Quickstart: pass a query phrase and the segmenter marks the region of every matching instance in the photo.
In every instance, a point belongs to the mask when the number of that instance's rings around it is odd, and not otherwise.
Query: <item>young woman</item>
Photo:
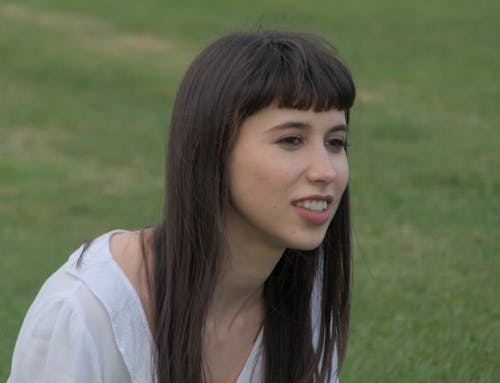
[[[349,115],[356,94],[350,73],[330,46],[318,37],[293,33],[259,32],[228,35],[214,42],[195,59],[181,83],[173,110],[168,148],[165,209],[161,224],[138,231],[116,230],[103,235],[76,251],[42,288],[25,319],[15,349],[9,382],[74,382],[245,383],[336,382],[346,351],[349,315],[351,262],[348,168],[346,152]]]

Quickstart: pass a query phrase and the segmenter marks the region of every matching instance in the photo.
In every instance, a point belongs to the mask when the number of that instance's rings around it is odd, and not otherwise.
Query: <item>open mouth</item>
[[[303,200],[294,203],[295,206],[309,210],[315,212],[320,212],[325,211],[328,207],[328,202],[325,200]]]
[[[318,195],[312,195],[292,202],[292,205],[296,212],[305,220],[310,223],[317,225],[322,225],[326,223],[330,220],[331,216],[331,209],[333,200],[333,196],[327,195],[328,196]]]

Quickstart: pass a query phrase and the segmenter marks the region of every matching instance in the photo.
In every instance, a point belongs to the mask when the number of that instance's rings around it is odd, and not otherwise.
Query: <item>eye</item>
[[[334,137],[327,140],[327,145],[333,150],[331,151],[337,152],[341,151],[343,149],[347,149],[348,145],[348,143],[346,139],[337,137]]]
[[[303,142],[302,137],[298,136],[287,136],[278,140],[278,143],[282,144],[286,146],[292,147],[296,147],[300,145]]]

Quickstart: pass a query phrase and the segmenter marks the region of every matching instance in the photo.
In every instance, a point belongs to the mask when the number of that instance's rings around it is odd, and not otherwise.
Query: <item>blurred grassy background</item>
[[[349,354],[341,382],[500,382],[500,306],[498,302],[500,282],[500,160],[499,149],[500,3],[493,0],[464,1],[354,0],[349,2],[262,0],[247,2],[211,1],[38,0],[0,1],[0,271],[0,380],[6,379],[10,366],[10,357],[23,316],[41,284],[82,241],[110,229],[139,227],[157,222],[162,204],[164,146],[172,101],[184,69],[203,46],[221,34],[239,29],[282,28],[319,33],[334,43],[352,70],[358,87],[358,100],[352,115],[350,160],[355,232],[355,280]]]

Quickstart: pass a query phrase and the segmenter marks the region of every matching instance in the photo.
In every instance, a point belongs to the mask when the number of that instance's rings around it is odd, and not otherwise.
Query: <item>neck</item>
[[[264,312],[263,299],[263,290],[265,282],[279,260],[284,250],[260,239],[248,235],[249,231],[237,224],[232,224],[231,216],[229,216],[227,230],[228,245],[224,260],[223,269],[216,286],[211,306],[208,315],[210,321],[224,327],[231,326],[249,318],[255,318],[256,312],[262,321]]]

